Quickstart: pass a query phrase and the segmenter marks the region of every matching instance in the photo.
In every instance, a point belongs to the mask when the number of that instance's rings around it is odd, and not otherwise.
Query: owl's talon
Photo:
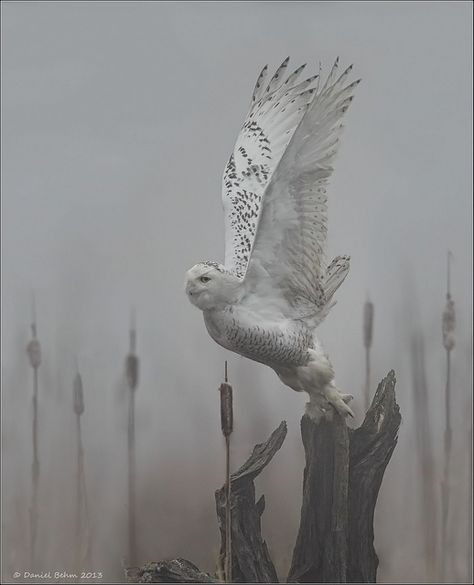
[[[350,416],[354,419],[354,414],[350,407],[346,404],[351,400],[352,400],[353,396],[349,394],[343,394],[335,387],[333,383],[329,383],[324,389],[324,393],[328,401],[337,411],[340,415],[345,416]]]

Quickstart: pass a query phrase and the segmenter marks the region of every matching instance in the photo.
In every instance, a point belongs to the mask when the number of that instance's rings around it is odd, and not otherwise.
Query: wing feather
[[[253,92],[252,99],[252,103],[258,101],[260,98],[263,91],[263,86],[268,70],[268,65],[265,65],[262,70],[257,79],[257,81]]]
[[[282,75],[284,71],[287,67],[289,60],[288,56],[279,67],[273,76],[268,85],[266,89],[266,93],[271,93],[283,85]]]
[[[225,268],[243,279],[247,268],[261,211],[263,195],[275,170],[283,155],[294,132],[306,112],[315,90],[308,89],[318,76],[313,76],[302,82],[295,84],[305,65],[299,67],[285,79],[285,74],[289,61],[288,57],[280,66],[266,86],[268,67],[264,67],[258,78],[252,97],[250,109],[239,134],[232,154],[224,170],[222,195],[225,214],[226,245],[225,250]]]
[[[326,269],[325,254],[327,231],[327,203],[326,186],[331,175],[342,129],[341,121],[353,97],[353,91],[360,80],[344,86],[351,69],[351,65],[337,78],[338,63],[337,59],[320,90],[310,89],[314,96],[288,142],[285,150],[272,174],[260,199],[260,210],[245,280],[258,295],[258,283],[265,274],[274,290],[279,292],[295,310],[294,314],[305,314],[309,312],[325,314],[333,294],[347,274],[349,262],[347,257],[337,258],[338,264],[331,263]],[[284,127],[283,120],[279,120],[279,125]],[[270,285],[266,281],[265,291]]]

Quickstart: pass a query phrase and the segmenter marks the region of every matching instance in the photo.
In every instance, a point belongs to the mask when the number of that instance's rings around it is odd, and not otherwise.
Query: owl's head
[[[186,272],[185,281],[185,291],[191,303],[202,310],[206,310],[216,308],[230,304],[237,300],[237,291],[240,285],[240,281],[236,276],[225,270],[224,266],[214,262],[200,262]]]

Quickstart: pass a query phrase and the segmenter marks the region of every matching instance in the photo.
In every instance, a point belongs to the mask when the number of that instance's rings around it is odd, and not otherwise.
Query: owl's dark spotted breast
[[[258,362],[271,366],[299,366],[307,364],[310,358],[308,350],[313,348],[313,336],[311,331],[302,323],[298,321],[286,321],[282,325],[272,322],[268,322],[256,315],[249,319],[249,313],[240,311],[238,305],[221,310],[204,311],[204,317],[207,329],[212,338],[220,345],[231,351]]]

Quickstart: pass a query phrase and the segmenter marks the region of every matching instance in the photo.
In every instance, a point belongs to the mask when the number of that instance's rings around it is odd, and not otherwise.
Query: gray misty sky
[[[435,416],[442,394],[443,351],[439,321],[445,298],[446,250],[453,251],[452,289],[457,311],[456,373],[463,389],[471,376],[472,109],[472,5],[468,2],[160,3],[146,2],[2,2],[2,190],[3,400],[5,417],[15,419],[4,435],[4,449],[11,445],[16,454],[5,457],[15,482],[28,477],[29,445],[20,446],[28,429],[30,392],[24,350],[29,334],[31,295],[35,291],[39,332],[45,358],[41,374],[43,404],[51,423],[43,441],[53,446],[68,428],[74,355],[78,358],[86,390],[86,440],[91,470],[106,453],[115,454],[113,438],[123,430],[114,414],[127,338],[130,305],[136,306],[142,378],[137,400],[143,482],[171,457],[166,446],[174,443],[176,478],[202,486],[188,512],[198,518],[202,507],[212,508],[213,489],[222,481],[222,446],[219,434],[217,386],[222,378],[223,360],[227,358],[236,397],[235,454],[242,457],[285,417],[289,423],[289,438],[281,453],[283,462],[298,448],[299,420],[306,399],[283,387],[271,370],[225,352],[207,336],[200,313],[188,303],[183,292],[184,271],[199,260],[223,258],[223,218],[220,201],[221,175],[247,108],[256,77],[264,63],[275,69],[288,54],[294,67],[306,61],[309,74],[321,63],[325,72],[339,54],[342,67],[354,62],[354,78],[363,78],[345,122],[346,127],[329,190],[329,255],[351,254],[351,273],[337,295],[338,303],[320,330],[320,337],[334,362],[339,387],[360,397],[363,384],[362,309],[367,293],[375,303],[374,382],[394,367],[397,373],[399,398],[408,426],[410,406],[409,335],[414,322],[424,329]],[[180,554],[179,535],[163,539],[161,553]],[[286,494],[271,495],[266,483],[268,505],[281,505]],[[158,501],[157,507],[175,506],[171,496]],[[198,469],[219,460],[206,477]],[[300,494],[300,475],[290,483]],[[415,318],[406,307],[416,299]],[[276,482],[283,470],[268,471]]]

